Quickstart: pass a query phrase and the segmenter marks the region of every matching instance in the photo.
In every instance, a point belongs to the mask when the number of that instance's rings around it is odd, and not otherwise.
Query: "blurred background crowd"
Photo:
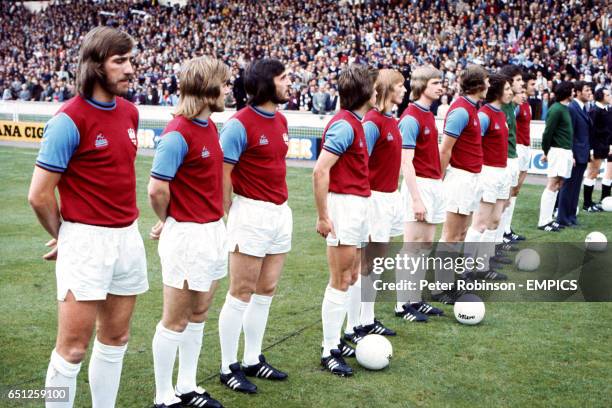
[[[233,92],[228,97],[227,106],[241,108],[246,100],[242,79],[244,69],[251,60],[262,57],[277,57],[287,65],[292,79],[292,97],[283,109],[326,114],[338,109],[337,74],[346,64],[355,62],[397,69],[404,75],[408,87],[411,70],[418,65],[431,63],[444,73],[445,94],[439,104],[448,106],[458,94],[457,74],[469,63],[481,64],[492,71],[505,64],[513,63],[536,75],[537,94],[529,99],[536,119],[544,119],[555,83],[565,80],[583,80],[591,84],[594,90],[612,83],[612,65],[610,11],[606,1],[565,0],[561,1],[486,0],[477,1],[425,0],[396,1],[260,0],[217,1],[191,0],[182,6],[161,4],[156,1],[51,1],[45,9],[36,13],[18,2],[0,2],[0,88],[3,100],[44,101],[62,102],[73,96],[77,56],[81,37],[95,25],[112,25],[129,32],[138,42],[134,57],[136,76],[127,98],[136,104],[174,106],[178,100],[178,74],[183,60],[200,55],[213,55],[224,60],[232,69]]]

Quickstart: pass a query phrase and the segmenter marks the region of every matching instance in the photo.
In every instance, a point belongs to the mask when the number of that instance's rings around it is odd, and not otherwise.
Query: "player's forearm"
[[[234,166],[224,162],[223,181],[223,207],[226,214],[228,214],[231,203],[231,199],[233,190],[231,175]]]
[[[444,178],[444,176],[447,168],[450,161],[451,155],[451,150],[449,150],[441,149],[440,153],[441,173]]]
[[[57,239],[61,222],[61,218],[58,204],[54,194],[41,194],[29,197],[29,202],[39,221],[43,227],[53,238]]]
[[[417,201],[421,201],[420,193],[417,186],[416,174],[412,160],[405,160],[402,164],[402,168],[404,181],[410,193],[411,198],[413,202]]]
[[[327,195],[329,191],[329,171],[315,169],[313,173],[313,187],[317,212],[319,218],[323,218],[327,217],[328,212],[327,207]]]
[[[449,164],[452,152],[456,139],[449,136],[445,135],[443,139],[442,143],[440,147],[440,153],[441,173],[444,178],[444,176],[447,168]]]
[[[170,195],[169,191],[157,190],[159,191],[151,192],[149,194],[149,201],[152,208],[155,213],[161,221],[165,222],[170,201]]]

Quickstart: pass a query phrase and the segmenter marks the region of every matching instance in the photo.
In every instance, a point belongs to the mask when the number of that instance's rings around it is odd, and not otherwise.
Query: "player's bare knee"
[[[113,346],[122,346],[128,343],[129,339],[129,330],[123,332],[111,333],[104,333],[98,332],[97,337],[98,341],[106,345]],[[166,327],[169,329],[171,327]]]
[[[189,320],[191,322],[200,323],[208,320],[208,313],[209,309],[208,304],[201,304],[203,305],[198,305],[192,309],[192,311]]]
[[[275,295],[276,285],[266,284],[268,285],[258,285],[256,292],[258,294],[264,296],[271,296]]]
[[[230,290],[230,295],[244,302],[249,302],[252,294],[255,292],[255,287],[248,285],[242,284]]]
[[[189,321],[190,320],[186,318],[182,318],[174,321],[164,322],[163,321],[163,325],[166,329],[171,330],[175,332],[179,332],[179,333],[184,331]]]
[[[68,345],[57,345],[56,348],[57,353],[61,356],[67,361],[73,364],[80,363],[85,358],[87,351],[87,344],[75,344]]]

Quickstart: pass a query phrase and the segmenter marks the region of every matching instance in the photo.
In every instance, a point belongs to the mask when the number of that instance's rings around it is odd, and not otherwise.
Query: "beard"
[[[132,78],[131,76],[122,78],[114,82],[109,82],[107,76],[105,75],[100,79],[100,84],[105,91],[113,95],[118,96],[122,96],[122,97],[126,95],[130,87],[128,87],[124,90],[120,89],[119,82],[126,80],[130,81]]]
[[[277,90],[271,100],[274,104],[283,104],[289,101],[290,97],[291,96],[285,95],[280,95],[278,91],[279,90]]]

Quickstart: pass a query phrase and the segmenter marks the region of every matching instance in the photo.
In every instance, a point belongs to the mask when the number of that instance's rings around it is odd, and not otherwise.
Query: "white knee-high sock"
[[[168,405],[178,401],[174,393],[172,379],[177,350],[181,341],[184,332],[178,332],[165,328],[161,321],[157,324],[152,343],[152,350],[154,362],[155,386],[155,403]]]
[[[558,192],[554,192],[545,187],[541,197],[540,212],[538,226],[543,226],[549,223],[553,220],[553,214],[555,203],[557,196]]]
[[[477,230],[470,226],[467,232],[464,243],[464,257],[469,258],[475,259],[479,255],[478,253],[480,245],[481,240],[483,233]]]
[[[328,357],[330,354],[330,350],[337,348],[340,342],[340,334],[346,313],[346,306],[349,296],[348,292],[335,289],[328,285],[325,292],[322,304],[323,347],[323,357]]]
[[[81,363],[69,363],[53,349],[50,360],[46,376],[45,387],[67,387],[69,395],[68,401],[64,402],[46,402],[45,406],[48,408],[72,408],[74,402],[76,390],[76,379],[81,367]]]
[[[497,229],[496,230],[495,242],[498,243],[503,243],[504,234],[505,230],[503,225],[502,222],[500,222]]]
[[[259,363],[259,357],[262,352],[262,345],[270,308],[273,296],[253,294],[244,314],[242,324],[244,335],[245,345],[244,349],[243,362],[244,365],[253,365]]]
[[[487,229],[482,233],[481,238],[481,244],[479,251],[478,256],[483,258],[484,267],[480,270],[484,271],[488,271],[490,268],[490,258],[495,256],[495,240],[497,233],[497,229],[491,230]]]
[[[504,232],[508,234],[511,232],[511,225],[516,204],[517,197],[510,197],[508,206],[503,213],[502,216],[501,222],[503,222],[503,224]]]
[[[359,324],[363,326],[369,325],[374,323],[375,313],[375,304],[377,292],[374,287],[374,281],[380,278],[379,276],[371,272],[366,276],[362,276],[361,290],[363,298],[361,305]]]
[[[219,317],[219,334],[220,338],[222,359],[221,372],[228,375],[231,372],[229,366],[237,361],[237,353],[241,329],[242,329],[243,316],[248,305],[248,303],[240,300],[232,296],[227,292],[226,300],[221,310]]]
[[[347,322],[345,330],[345,333],[350,334],[354,332],[353,328],[359,325],[360,320],[361,302],[361,275],[358,275],[357,281],[352,285],[350,285],[348,290],[349,298],[347,305]]]
[[[182,334],[181,340],[178,346],[179,354],[179,366],[177,380],[176,391],[181,394],[185,394],[196,390],[197,384],[196,379],[197,373],[197,369],[200,353],[202,346],[205,322],[197,323],[193,322],[189,322]]]
[[[119,387],[123,361],[124,356],[127,349],[127,344],[120,346],[114,346],[103,344],[96,338],[94,342],[88,370],[90,387],[92,399],[92,408],[105,408],[114,407]]]

